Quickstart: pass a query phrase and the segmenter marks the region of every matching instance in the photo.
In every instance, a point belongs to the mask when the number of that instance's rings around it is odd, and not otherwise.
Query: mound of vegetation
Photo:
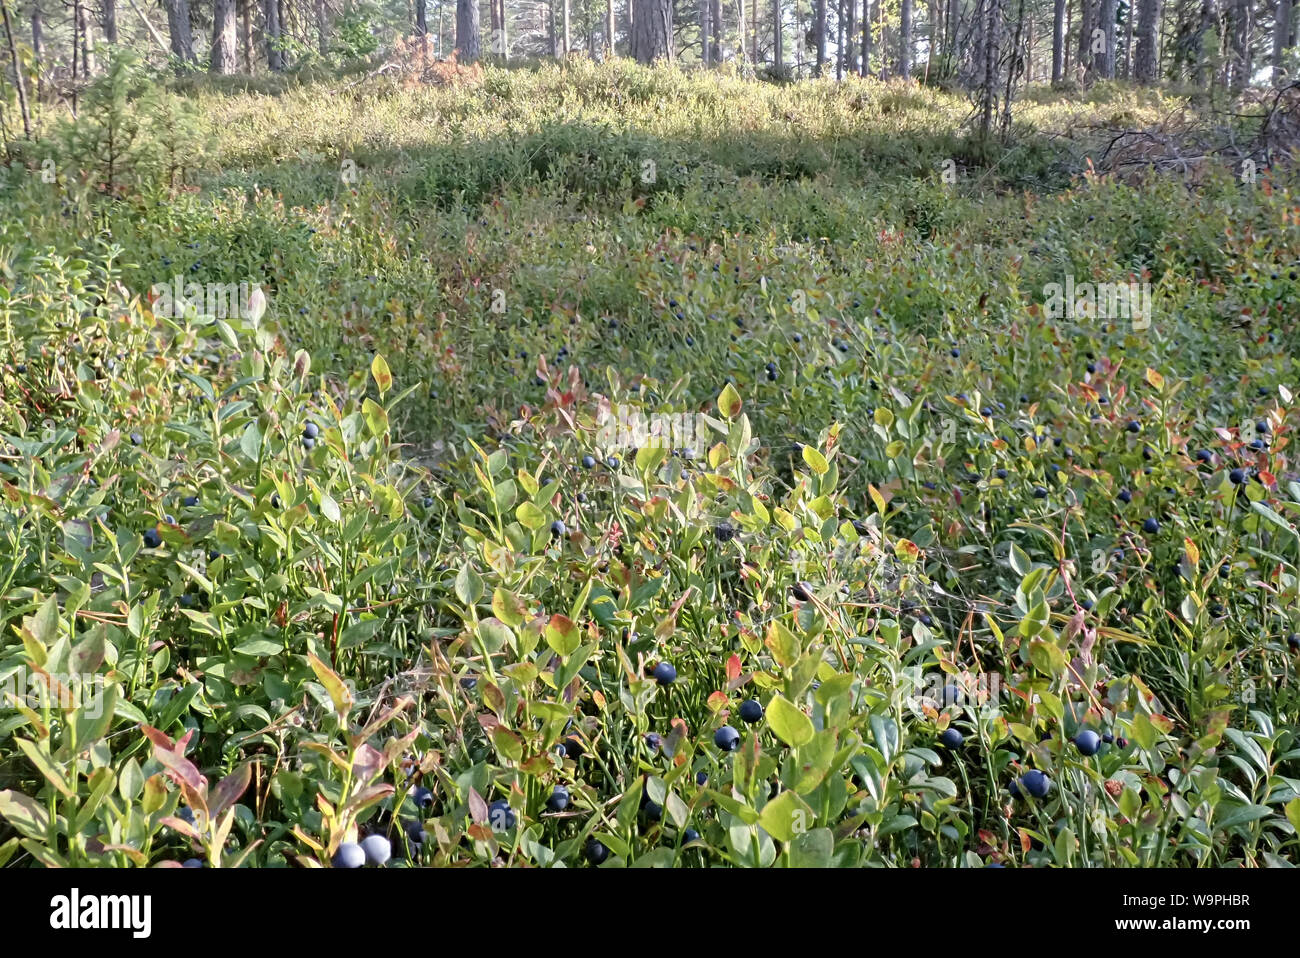
[[[126,70],[108,74],[96,109],[36,142],[5,187],[0,258],[0,860],[13,864],[258,865],[1198,865],[1294,863],[1300,840],[1297,572],[1300,486],[1291,457],[1300,243],[1292,174],[1277,169],[1245,183],[1233,169],[1127,183],[1085,170],[1049,136],[1050,98],[1019,114],[1044,117],[988,166],[951,133],[962,105],[941,93],[865,81],[779,86],[618,65],[484,71],[478,84],[407,88],[380,75],[330,100],[308,86],[268,93],[134,93]]]

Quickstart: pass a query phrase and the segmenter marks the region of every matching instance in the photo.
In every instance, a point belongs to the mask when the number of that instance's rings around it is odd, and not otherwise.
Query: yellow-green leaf
[[[371,372],[379,389],[381,397],[390,389],[393,383],[393,378],[389,366],[382,355],[376,353],[371,364]]]
[[[732,384],[728,383],[718,397],[717,402],[719,410],[726,419],[731,419],[738,415],[742,407],[742,399]]]

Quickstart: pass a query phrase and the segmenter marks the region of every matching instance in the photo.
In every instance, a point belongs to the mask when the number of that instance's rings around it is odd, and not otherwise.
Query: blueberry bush
[[[1295,410],[1300,211],[1289,171],[1125,182],[1086,165],[1087,144],[1051,135],[1078,106],[1035,97],[1005,153],[978,167],[956,129],[965,104],[939,91],[867,81],[786,86],[614,64],[484,70],[464,85],[412,89],[378,78],[342,91],[306,78],[239,93],[191,84],[137,96],[128,65],[99,80],[105,110],[43,132],[0,186],[0,863],[11,865],[346,867],[481,866],[889,867],[1286,865],[1300,853],[1300,478],[1290,457]],[[1067,276],[1152,286],[1150,319],[1054,315],[1043,289]],[[1151,115],[1171,108],[1165,95],[1114,87],[1088,108]],[[107,122],[131,131],[127,162],[104,168]],[[214,305],[207,289],[252,282],[242,309]]]

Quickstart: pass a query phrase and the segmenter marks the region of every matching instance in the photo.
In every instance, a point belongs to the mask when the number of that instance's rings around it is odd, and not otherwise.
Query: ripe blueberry
[[[1083,756],[1094,756],[1100,747],[1101,742],[1100,738],[1096,732],[1089,729],[1079,732],[1073,742]]]
[[[391,845],[387,837],[377,834],[368,835],[360,844],[366,863],[378,866],[385,864],[391,858]]]
[[[1036,770],[1030,770],[1020,777],[1020,783],[1026,792],[1032,796],[1039,799],[1043,798],[1047,795],[1050,785],[1050,780],[1043,772]]]
[[[1143,524],[1143,529],[1145,533],[1154,535],[1160,531],[1160,523],[1153,517],[1148,517]]]
[[[940,742],[946,747],[950,749],[956,749],[961,747],[964,741],[964,737],[960,731],[954,728],[950,727],[942,732],[939,737]]]
[[[653,677],[658,684],[663,685],[668,685],[674,683],[677,677],[677,673],[675,668],[671,663],[665,662],[659,662],[655,667],[652,673]]]
[[[739,709],[739,714],[742,720],[751,724],[761,721],[764,716],[764,710],[760,702],[756,699],[751,699],[742,703]]]
[[[334,868],[360,868],[366,863],[367,857],[365,852],[359,844],[352,842],[344,842],[339,846],[332,863]]]
[[[584,850],[585,856],[590,863],[597,866],[601,864],[608,858],[609,852],[608,848],[597,839],[593,837],[587,841]]]
[[[564,786],[556,785],[551,794],[546,801],[546,806],[550,811],[557,812],[562,811],[569,806],[570,796],[568,791]]]
[[[494,832],[508,831],[514,828],[516,821],[515,813],[506,800],[502,799],[493,802],[489,807],[488,818],[489,823]]]
[[[723,751],[732,751],[738,748],[740,743],[740,736],[737,730],[728,725],[724,725],[715,732],[714,738],[714,742],[717,747]]]

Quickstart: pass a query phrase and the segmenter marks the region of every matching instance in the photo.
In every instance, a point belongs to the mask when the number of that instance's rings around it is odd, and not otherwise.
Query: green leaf
[[[341,512],[338,504],[330,495],[322,490],[319,495],[319,504],[322,515],[333,523],[339,523],[341,520]]]
[[[56,596],[52,594],[40,607],[36,614],[27,620],[27,627],[32,636],[46,649],[57,640],[59,629],[59,610]]]
[[[258,460],[262,442],[262,435],[258,425],[255,421],[250,421],[245,428],[240,438],[240,449],[248,460],[255,462]]]
[[[46,840],[49,821],[48,814],[42,806],[25,794],[12,790],[0,791],[0,814],[24,836],[43,842]]]
[[[1029,556],[1018,546],[1013,543],[1010,546],[1010,563],[1015,572],[1022,577],[1028,574],[1032,567],[1032,563]]]
[[[455,580],[455,591],[457,596],[464,605],[468,607],[475,605],[483,595],[484,591],[483,581],[467,561],[460,569]]]
[[[515,513],[520,523],[531,531],[535,532],[547,525],[547,518],[545,513],[537,506],[528,500],[518,506]]]
[[[384,408],[367,397],[363,402],[362,413],[372,437],[380,437],[386,434],[388,427],[388,416]]]
[[[832,831],[828,828],[817,828],[795,836],[789,846],[789,860],[791,868],[824,868],[831,867],[834,850],[834,839]]]
[[[635,868],[670,868],[675,862],[675,850],[669,846],[661,846],[642,855],[633,862],[630,867]]]
[[[522,760],[524,751],[522,740],[515,734],[500,724],[493,728],[492,734],[493,742],[500,754],[509,761],[518,762]]]
[[[734,386],[728,383],[717,398],[718,409],[725,418],[730,420],[740,413],[742,406],[742,401]]]
[[[1295,537],[1300,538],[1300,533],[1285,519],[1264,503],[1256,501],[1251,503],[1253,509],[1273,525]]]
[[[486,648],[489,653],[495,653],[504,648],[514,647],[515,635],[505,623],[494,617],[489,617],[480,621],[478,625],[478,633]]]
[[[376,354],[372,361],[370,369],[382,398],[392,386],[393,378],[387,362],[381,354]]]
[[[106,626],[102,623],[97,623],[90,631],[90,633],[73,647],[69,654],[68,667],[70,673],[79,676],[90,675],[97,672],[104,659],[106,638]]]
[[[782,696],[776,695],[766,709],[768,723],[776,735],[789,746],[797,747],[811,741],[815,733],[813,724],[809,717]]]
[[[818,475],[824,475],[829,468],[829,464],[823,455],[817,450],[810,445],[805,444],[802,448],[802,457],[807,465]]]
[[[526,610],[523,602],[517,595],[498,585],[494,590],[492,602],[492,609],[495,616],[503,622],[512,627],[517,627],[523,623]]]
[[[797,835],[804,834],[815,819],[813,811],[795,792],[786,790],[764,806],[759,815],[759,825],[773,837],[787,843]]]
[[[1216,829],[1226,830],[1236,826],[1249,823],[1267,817],[1272,814],[1272,810],[1266,806],[1250,804],[1229,805],[1225,803],[1221,808],[1230,809],[1227,814],[1215,820],[1214,825]]]
[[[336,711],[341,717],[345,717],[353,705],[353,696],[341,677],[315,655],[309,653],[308,660],[317,677],[328,693]]]
[[[62,794],[68,798],[74,798],[75,795],[62,771],[57,767],[51,757],[40,749],[37,744],[26,739],[15,737],[15,742],[26,755],[36,769]]]
[[[568,656],[578,648],[581,640],[580,632],[577,626],[566,616],[559,614],[553,614],[545,629],[545,638],[548,645],[553,651],[562,656]]]
[[[1285,807],[1285,813],[1288,820],[1300,835],[1300,797],[1292,799]]]

